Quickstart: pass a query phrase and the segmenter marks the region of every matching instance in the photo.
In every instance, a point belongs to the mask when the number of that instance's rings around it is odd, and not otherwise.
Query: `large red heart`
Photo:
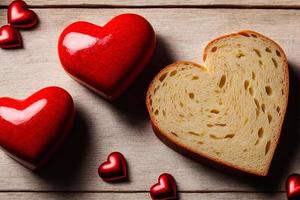
[[[0,28],[0,47],[4,49],[17,48],[22,46],[22,42],[21,37],[18,31],[9,25],[5,25]]]
[[[7,13],[8,21],[8,22],[15,27],[25,29],[34,27],[38,22],[38,18],[35,12],[31,10],[29,10],[27,5],[24,1],[20,0],[15,0],[9,5]]]
[[[287,195],[289,200],[299,200],[300,198],[300,175],[298,174],[293,174],[289,176],[287,180],[286,185]]]
[[[143,69],[153,55],[156,43],[154,30],[148,21],[139,15],[133,14],[123,14],[114,18],[103,27],[98,26],[87,22],[76,22],[66,27],[60,36],[58,44],[58,48],[60,60],[66,72],[73,78],[89,88],[95,91],[107,99],[112,100],[119,96],[134,80]]]
[[[108,156],[107,161],[101,164],[98,169],[99,176],[105,181],[114,181],[123,179],[127,178],[127,166],[125,157],[120,153],[118,152],[113,152]]]
[[[0,147],[10,156],[23,164],[33,170],[43,166],[50,157],[67,136],[72,124],[74,118],[75,112],[73,101],[68,92],[58,87],[48,87],[41,90],[24,100],[17,100],[5,97],[0,98]]]
[[[151,198],[154,200],[176,200],[177,198],[177,185],[175,180],[173,176],[167,173],[163,173],[165,174],[161,174],[158,179],[158,183],[154,184],[151,188],[150,191]]]

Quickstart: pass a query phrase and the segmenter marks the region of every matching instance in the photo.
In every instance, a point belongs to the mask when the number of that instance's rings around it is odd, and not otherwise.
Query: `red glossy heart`
[[[299,200],[300,198],[300,175],[298,174],[293,174],[289,176],[286,183],[286,187],[287,195],[289,200]]]
[[[58,44],[58,48],[60,60],[66,72],[73,78],[89,88],[95,91],[107,99],[112,100],[119,96],[135,79],[143,69],[153,55],[156,43],[154,31],[149,22],[141,16],[133,14],[123,14],[114,18],[103,27],[98,26],[87,22],[76,22],[66,27],[60,36]]]
[[[0,147],[10,156],[23,164],[29,168],[34,170],[44,165],[67,136],[72,124],[74,118],[75,112],[73,101],[68,92],[58,87],[47,87],[35,93],[31,96],[24,100],[17,100],[5,97],[0,98]]]
[[[31,28],[35,26],[38,22],[38,18],[35,12],[31,10],[29,10],[27,5],[24,1],[20,0],[14,0],[9,6],[7,11],[8,23],[9,23],[15,27],[25,29]]]
[[[177,185],[175,180],[173,176],[167,173],[163,173],[165,174],[161,174],[158,179],[158,183],[155,184],[151,187],[150,192],[151,198],[154,200],[176,200],[178,196],[177,195]]]
[[[0,28],[0,47],[4,49],[17,48],[22,46],[22,40],[20,35],[18,31],[11,26],[9,25],[5,25]]]
[[[120,153],[118,152],[113,152],[108,156],[107,161],[101,164],[98,169],[98,173],[101,178],[105,181],[114,181],[124,179],[128,178],[127,177],[127,166],[125,157]]]

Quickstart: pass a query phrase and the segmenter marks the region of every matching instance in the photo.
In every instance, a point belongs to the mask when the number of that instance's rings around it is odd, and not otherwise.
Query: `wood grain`
[[[186,6],[192,6],[223,7],[286,7],[284,8],[300,7],[300,1],[296,0],[229,0],[231,1],[225,0],[187,0],[183,1],[179,0],[170,0],[166,1],[162,0],[121,0],[123,1],[117,0],[112,0],[108,1],[102,0],[63,0],[65,1],[57,0],[46,1],[42,0],[27,0],[26,2],[31,6],[55,6],[59,5],[70,6],[81,6],[79,7],[90,6],[102,7],[109,6],[121,6],[119,7],[126,6],[171,6],[175,7]],[[2,4],[7,6],[12,0],[4,0]]]
[[[7,200],[16,200],[14,199],[23,200],[41,200],[39,199],[48,200],[83,200],[81,199],[88,200],[96,200],[103,199],[116,200],[125,199],[130,200],[145,199],[149,199],[149,193],[140,193],[136,194],[128,193],[25,193],[19,192],[21,193],[0,193],[0,199]],[[179,195],[181,200],[197,200],[201,199],[206,200],[215,200],[219,199],[226,200],[247,200],[252,199],[261,200],[265,200],[267,195],[271,200],[282,200],[285,198],[285,194],[281,193],[269,194],[256,193],[258,194],[240,193],[218,193],[214,194],[208,193],[197,194],[193,193],[185,193]]]
[[[142,191],[148,191],[150,186],[155,182],[160,173],[167,172],[172,173],[177,180],[180,191],[206,192],[227,191],[284,191],[285,179],[289,173],[300,173],[299,123],[300,77],[300,28],[299,24],[300,14],[299,10],[226,9],[73,9],[35,9],[40,18],[40,25],[34,30],[22,31],[25,48],[17,50],[0,51],[0,96],[9,96],[19,98],[23,98],[40,88],[50,85],[58,85],[68,90],[74,98],[78,111],[78,117],[71,137],[45,170],[39,173],[34,173],[26,169],[0,152],[0,191]],[[189,60],[200,61],[202,49],[208,41],[222,34],[238,31],[242,29],[251,29],[261,32],[277,41],[285,50],[289,59],[291,71],[291,93],[290,106],[282,140],[271,170],[271,177],[264,179],[245,177],[238,177],[221,172],[193,161],[173,151],[160,142],[153,134],[145,112],[144,99],[144,94],[152,72],[177,60]],[[109,103],[76,83],[63,71],[58,60],[56,47],[58,36],[65,26],[77,20],[84,20],[103,25],[110,18],[118,14],[126,12],[131,12],[143,15],[152,23],[158,37],[158,48],[152,62],[148,68],[127,94],[114,104]],[[130,179],[128,183],[108,184],[101,181],[97,174],[98,165],[102,162],[111,151],[120,151],[128,158]],[[206,197],[212,195],[209,199],[222,199],[224,194],[202,194]],[[5,9],[0,9],[0,25],[5,23]],[[269,193],[262,193],[252,199],[269,199]],[[251,199],[251,194],[242,194],[233,198],[239,199],[244,198]],[[101,194],[86,194],[92,199]],[[271,199],[282,199],[282,194],[279,195]],[[133,199],[145,194],[134,194]],[[201,194],[197,194],[194,198],[200,199]],[[50,194],[49,199],[57,194]],[[115,198],[119,199],[118,193]],[[213,195],[220,195],[220,198]]]

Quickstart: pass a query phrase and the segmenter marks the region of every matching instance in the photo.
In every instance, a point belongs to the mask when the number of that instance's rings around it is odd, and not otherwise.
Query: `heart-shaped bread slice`
[[[279,45],[270,39],[258,33],[251,31],[243,31],[218,38],[209,43],[205,49],[203,59],[205,63],[203,67],[191,62],[180,61],[167,66],[154,78],[147,92],[147,105],[154,131],[159,138],[168,145],[178,151],[196,159],[206,161],[223,167],[261,176],[266,176],[268,172],[280,135],[288,100],[289,85],[288,68],[287,60],[284,52]]]

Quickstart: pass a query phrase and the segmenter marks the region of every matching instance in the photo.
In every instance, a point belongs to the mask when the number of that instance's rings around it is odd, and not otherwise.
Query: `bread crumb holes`
[[[268,122],[271,123],[272,119],[272,115],[270,114],[268,114]]]
[[[257,38],[257,35],[253,34],[251,34],[252,37]]]
[[[194,76],[193,75],[192,80],[198,80],[200,78],[198,76]]]
[[[216,114],[220,113],[219,112],[219,110],[215,109],[213,109],[209,112]]]
[[[254,95],[254,91],[252,87],[250,87],[249,90],[250,95],[253,96]]]
[[[227,134],[227,136],[226,134],[224,138],[230,138],[230,139],[234,137],[236,135],[234,134]]]
[[[259,58],[260,56],[261,58],[261,52],[257,49],[254,48],[253,51],[255,51],[255,52]]]
[[[276,51],[276,55],[279,57],[281,57],[281,53],[277,50]]]
[[[258,130],[258,137],[261,138],[262,138],[264,131],[262,127]]]
[[[271,141],[268,141],[265,148],[265,155],[267,155],[267,153],[268,153],[270,149]]]
[[[271,53],[272,53],[271,49],[268,47],[266,47],[265,50],[266,52]]]
[[[249,85],[249,81],[247,80],[244,81],[244,86],[245,90],[247,90]]]
[[[268,96],[272,95],[272,88],[270,86],[266,86],[265,89],[266,92]]]
[[[162,83],[166,77],[167,77],[168,73],[165,73],[161,75],[159,79]]]
[[[194,99],[194,95],[195,97],[194,93],[189,93],[189,97],[190,99]]]
[[[261,107],[263,112],[265,113],[265,104],[262,104]]]
[[[211,51],[212,52],[216,52],[217,51],[217,47],[216,46],[212,48]]]
[[[173,76],[177,74],[177,70],[175,70],[171,72],[170,75],[171,76]]]
[[[175,132],[171,132],[171,135],[172,133],[175,137],[179,137],[178,136]]]
[[[224,84],[225,86],[226,79],[226,75],[222,75],[222,76],[219,83],[219,88],[223,88]]]
[[[256,78],[256,76],[255,72],[252,72],[252,79],[255,80]]]
[[[239,34],[246,37],[250,37],[250,35],[244,32],[239,32]]]
[[[272,57],[272,61],[275,68],[279,67],[278,66],[278,65],[277,61],[273,58]]]

